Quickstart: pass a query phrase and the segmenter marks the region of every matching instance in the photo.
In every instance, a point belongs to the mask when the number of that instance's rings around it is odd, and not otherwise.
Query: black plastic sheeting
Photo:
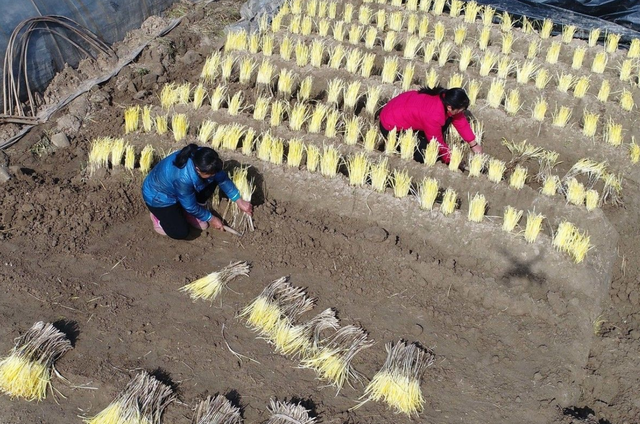
[[[586,0],[582,1],[570,0],[543,0],[539,1],[515,0],[504,1],[500,0],[475,0],[481,4],[486,4],[511,14],[541,20],[547,18],[551,19],[555,24],[572,25],[587,31],[577,31],[575,36],[588,38],[588,31],[594,28],[600,28],[605,32],[620,34],[623,41],[628,41],[632,38],[640,38],[640,2],[627,0]]]
[[[108,44],[122,40],[128,31],[139,28],[143,21],[153,15],[159,14],[173,4],[177,0],[7,0],[0,0],[0,54],[4,57],[11,34],[16,27],[24,20],[40,16],[51,15],[65,16],[90,30]],[[27,61],[32,88],[43,89],[53,77],[67,63],[74,66],[85,56],[67,41],[50,33],[61,30],[53,25],[33,33],[30,38]],[[0,60],[0,71],[3,64]]]

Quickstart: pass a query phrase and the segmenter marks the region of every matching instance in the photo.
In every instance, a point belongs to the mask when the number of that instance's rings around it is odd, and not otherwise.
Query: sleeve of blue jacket
[[[213,216],[210,211],[197,204],[195,194],[196,190],[193,182],[188,178],[188,174],[184,173],[174,182],[176,190],[178,201],[185,211],[191,215],[202,221],[209,221]]]
[[[227,196],[231,201],[235,201],[239,199],[240,195],[239,191],[235,185],[230,179],[226,171],[222,170],[217,173],[213,176],[214,179],[218,184],[220,188]]]

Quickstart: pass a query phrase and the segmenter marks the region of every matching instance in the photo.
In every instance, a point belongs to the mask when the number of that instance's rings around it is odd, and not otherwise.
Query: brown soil
[[[385,361],[384,344],[404,338],[434,349],[436,360],[423,377],[422,389],[427,403],[417,422],[437,423],[640,423],[640,356],[640,301],[638,255],[638,168],[631,165],[624,149],[586,141],[579,130],[584,106],[616,118],[631,135],[637,135],[632,113],[622,112],[615,102],[602,106],[595,98],[600,83],[594,80],[588,98],[580,102],[550,86],[544,93],[552,109],[556,102],[576,108],[569,127],[560,129],[530,120],[528,110],[513,118],[481,101],[472,111],[485,124],[485,152],[507,161],[510,156],[500,139],[523,140],[560,153],[559,176],[582,157],[609,161],[610,169],[624,175],[624,207],[607,205],[593,212],[539,194],[535,182],[518,191],[438,165],[430,169],[392,157],[390,166],[407,169],[417,182],[426,174],[459,191],[462,208],[452,216],[419,210],[417,202],[350,186],[345,176],[329,179],[315,173],[273,165],[235,152],[221,151],[229,166],[239,163],[252,165],[257,184],[254,231],[240,238],[210,230],[193,235],[190,241],[176,241],[154,234],[140,194],[141,174],[103,168],[89,178],[86,168],[90,139],[124,134],[122,109],[132,104],[159,104],[158,95],[165,81],[196,82],[205,58],[222,44],[221,26],[236,19],[240,2],[229,0],[194,7],[175,30],[155,41],[113,79],[83,95],[5,152],[13,178],[0,191],[1,352],[10,351],[12,340],[37,320],[76,322],[79,331],[74,349],[58,361],[57,369],[69,382],[54,379],[56,394],[37,404],[0,397],[0,423],[74,423],[103,409],[137,370],[164,370],[177,385],[180,400],[168,408],[163,422],[188,423],[196,400],[208,394],[224,393],[242,407],[245,422],[263,422],[270,398],[301,400],[325,423],[404,423],[412,421],[372,401],[352,412],[364,389],[359,383],[338,392],[289,359],[278,355],[235,316],[271,281],[284,275],[319,300],[315,309],[336,308],[342,324],[359,324],[377,344],[355,357],[354,366],[370,379]],[[214,303],[192,302],[178,288],[237,259],[252,263],[250,277],[237,279]],[[544,212],[547,220],[540,239],[532,244],[500,230],[502,210],[507,205]],[[594,248],[580,265],[552,248],[550,236],[564,218],[589,231]],[[175,110],[189,113],[193,136],[201,121],[238,122],[261,131],[268,129],[245,112],[237,118],[204,108],[196,112],[186,106]],[[484,192],[489,202],[488,216],[481,225],[467,222],[467,193]],[[149,143],[165,152],[182,147],[170,135],[129,134],[126,139],[139,147]],[[84,74],[68,69],[58,77],[44,98],[57,99]],[[313,95],[321,99],[324,81],[336,77],[357,79],[345,71],[307,69],[320,84]],[[71,136],[71,148],[55,149],[48,138],[60,129]],[[612,93],[627,88],[637,95],[638,88],[615,80],[611,71]],[[244,90],[246,99],[255,98],[255,89],[232,83],[229,90]],[[119,54],[134,45],[138,37],[134,33],[117,48]],[[287,139],[295,133],[282,125],[271,132]],[[527,102],[540,95],[532,86],[521,90]],[[399,91],[397,86],[383,85],[383,101]],[[528,43],[519,40],[514,57],[524,57]],[[304,141],[312,143],[338,142],[309,134]],[[443,68],[440,80],[445,83],[457,66]],[[558,69],[571,70],[571,55],[562,58]],[[477,68],[471,66],[465,78],[479,78]],[[490,79],[486,77],[479,99],[485,99]],[[450,30],[459,21],[440,16]],[[276,65],[295,69],[295,63],[275,60]],[[362,83],[380,85],[380,75]],[[359,150],[354,146],[342,146],[343,153]],[[415,75],[424,75],[427,67],[422,63]],[[145,29],[162,26],[154,19]]]

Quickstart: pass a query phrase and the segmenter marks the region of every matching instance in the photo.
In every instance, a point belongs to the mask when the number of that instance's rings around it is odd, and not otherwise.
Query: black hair
[[[444,105],[449,106],[453,109],[466,109],[470,106],[470,101],[464,89],[460,88],[456,88],[446,89],[437,85],[436,87],[432,88],[423,87],[418,91],[420,94],[435,95],[441,96]]]
[[[178,154],[173,164],[179,168],[183,168],[186,164],[189,158],[191,158],[194,164],[202,173],[209,174],[214,174],[222,170],[223,163],[216,152],[212,149],[208,147],[202,147],[192,143],[183,148]]]

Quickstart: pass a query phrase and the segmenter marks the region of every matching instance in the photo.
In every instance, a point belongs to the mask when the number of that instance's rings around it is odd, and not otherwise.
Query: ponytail
[[[192,143],[183,148],[178,154],[174,162],[175,166],[181,169],[186,165],[188,159],[192,157],[195,151],[197,151],[198,147],[197,145]]]
[[[420,94],[435,95],[439,95],[442,93],[447,91],[448,90],[440,86],[437,86],[432,88],[427,87],[423,87],[418,90],[419,95]]]
[[[456,88],[446,89],[437,85],[436,87],[432,88],[423,87],[418,91],[420,94],[437,95],[441,97],[442,101],[445,106],[451,106],[452,109],[462,109],[466,110],[470,106],[470,101],[464,89],[460,88]]]
[[[196,144],[192,143],[183,148],[178,154],[173,164],[179,168],[183,168],[191,158],[194,164],[202,173],[209,174],[214,174],[222,170],[223,163],[216,152],[212,149],[208,147],[200,147]]]

